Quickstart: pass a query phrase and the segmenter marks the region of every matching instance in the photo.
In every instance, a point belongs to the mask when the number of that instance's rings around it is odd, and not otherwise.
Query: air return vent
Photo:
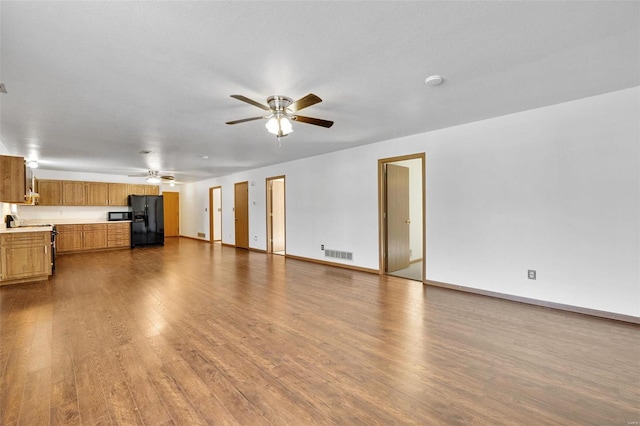
[[[329,249],[325,249],[324,252],[325,253],[325,257],[343,260],[353,261],[353,253],[344,251]]]
[[[197,234],[199,238],[205,238],[205,233],[201,232],[198,232]]]

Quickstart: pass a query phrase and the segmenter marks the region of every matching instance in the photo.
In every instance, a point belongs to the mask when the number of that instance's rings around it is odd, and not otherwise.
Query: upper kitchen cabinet
[[[116,206],[127,206],[128,204],[129,185],[121,183],[110,183],[108,188],[109,194],[109,205]]]
[[[0,156],[0,202],[13,203],[24,203],[28,188],[26,182],[26,171],[25,162],[23,157],[7,156]]]
[[[133,184],[129,184],[129,193],[132,195],[159,195],[159,185]]]
[[[86,200],[86,183],[81,181],[63,181],[63,205],[74,206],[82,206],[87,205]]]
[[[105,206],[109,205],[109,183],[91,182],[86,182],[86,205],[93,206]]]
[[[37,192],[39,193],[39,197],[37,200],[37,205],[62,205],[62,181],[58,180],[37,180]]]

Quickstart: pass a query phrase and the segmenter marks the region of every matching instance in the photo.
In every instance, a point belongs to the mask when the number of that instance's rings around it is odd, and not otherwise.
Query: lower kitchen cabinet
[[[111,223],[107,225],[108,248],[125,247],[130,247],[130,223]]]
[[[0,285],[41,280],[46,280],[52,271],[51,266],[51,234],[48,232],[23,232],[0,235]]]
[[[56,238],[56,248],[58,253],[72,252],[77,251],[104,249],[108,248],[107,239],[107,224],[77,224],[73,225],[57,225],[58,234]]]
[[[58,234],[56,240],[56,248],[58,253],[62,253],[105,249],[110,248],[125,248],[130,246],[130,225],[127,221],[126,223],[90,224],[57,225]]]
[[[58,253],[70,252],[83,250],[84,245],[83,242],[82,225],[58,225],[56,228],[58,232],[56,239],[56,249]]]

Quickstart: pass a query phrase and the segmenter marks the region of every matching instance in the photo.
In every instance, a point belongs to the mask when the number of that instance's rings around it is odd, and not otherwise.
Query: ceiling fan
[[[284,96],[274,95],[267,98],[267,105],[258,102],[241,95],[231,95],[232,98],[245,102],[269,112],[265,115],[226,122],[226,124],[231,125],[262,119],[268,119],[266,126],[267,130],[279,139],[287,135],[293,131],[291,123],[293,121],[329,128],[334,124],[332,121],[309,117],[296,114],[298,111],[323,101],[316,94],[309,94],[294,102],[291,98]]]
[[[158,183],[165,182],[169,183],[174,181],[175,177],[171,175],[159,175],[158,171],[150,170],[146,173],[138,174],[132,174],[127,176],[132,177],[145,177],[145,180],[150,183]]]

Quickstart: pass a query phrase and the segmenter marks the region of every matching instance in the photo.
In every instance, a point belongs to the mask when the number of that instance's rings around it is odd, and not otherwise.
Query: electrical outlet
[[[324,250],[324,244],[321,245],[321,250]]]
[[[534,270],[528,270],[528,279],[535,280],[536,280],[536,271]]]

